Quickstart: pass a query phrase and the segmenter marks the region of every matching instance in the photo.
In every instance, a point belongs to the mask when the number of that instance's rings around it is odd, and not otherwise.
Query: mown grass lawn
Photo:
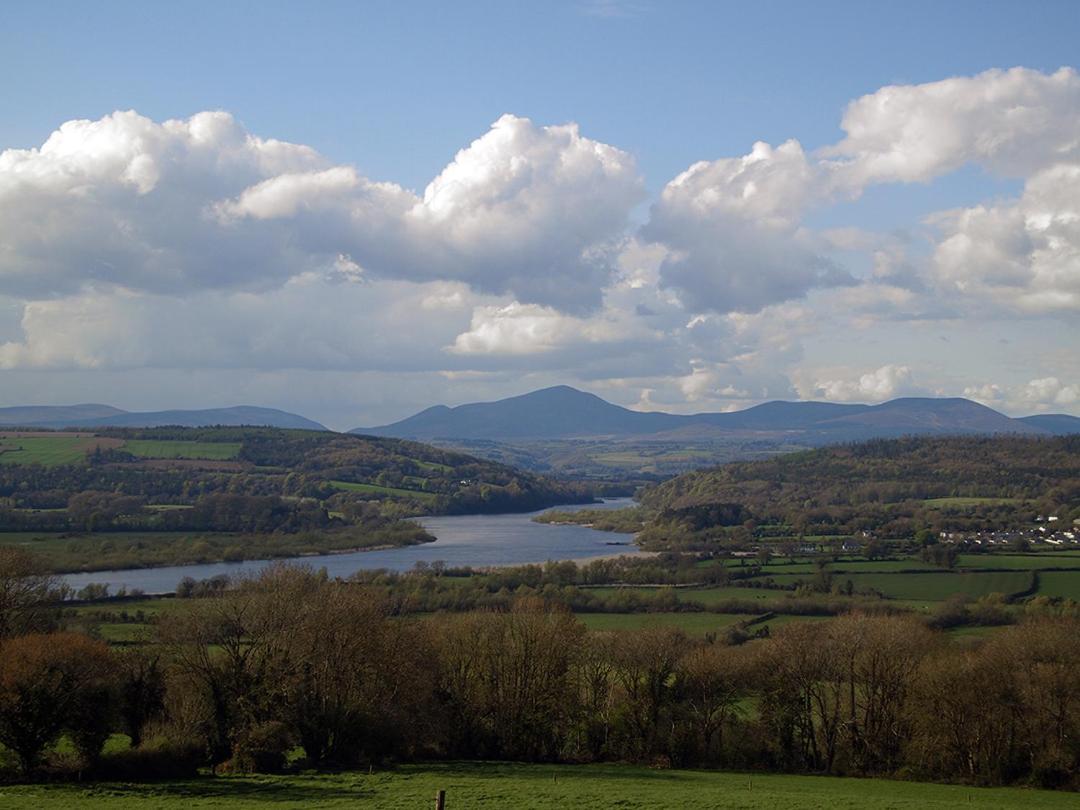
[[[399,810],[433,807],[436,790],[446,790],[446,810],[489,808],[598,810],[602,808],[655,808],[771,810],[944,810],[951,808],[1050,810],[1076,807],[1077,794],[1019,789],[990,789],[879,780],[648,769],[617,765],[561,765],[455,764],[431,766],[409,766],[388,772],[276,777],[207,777],[189,781],[143,785],[65,785],[0,787],[0,809],[33,807],[37,810],[139,808],[187,810],[191,808],[373,808]]]

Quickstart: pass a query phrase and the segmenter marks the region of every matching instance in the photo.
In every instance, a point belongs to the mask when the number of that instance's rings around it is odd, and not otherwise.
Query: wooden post
[[[436,794],[435,805],[435,810],[445,810],[445,790],[437,790]]]

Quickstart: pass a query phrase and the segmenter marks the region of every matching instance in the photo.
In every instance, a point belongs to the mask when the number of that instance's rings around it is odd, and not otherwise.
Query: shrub
[[[278,773],[284,770],[288,752],[294,746],[288,727],[279,721],[268,721],[254,726],[244,732],[234,747],[233,757],[220,767],[223,772],[240,773]]]
[[[195,776],[205,757],[203,747],[195,741],[158,736],[145,741],[140,747],[104,753],[99,759],[94,769],[94,776],[101,779],[123,781],[151,781],[190,778]]]

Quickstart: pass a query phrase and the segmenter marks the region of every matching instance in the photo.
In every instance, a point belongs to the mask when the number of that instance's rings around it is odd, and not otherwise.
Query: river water
[[[577,525],[551,525],[533,522],[532,517],[541,512],[523,514],[479,515],[427,517],[418,519],[437,539],[431,543],[384,550],[312,556],[293,559],[318,569],[324,566],[331,577],[345,577],[359,570],[386,569],[397,571],[409,570],[418,562],[443,562],[449,567],[515,565],[553,560],[584,559],[615,554],[637,554],[636,546],[621,544],[630,542],[630,535],[603,532]],[[270,560],[252,560],[235,563],[214,563],[139,569],[102,571],[64,575],[63,579],[76,591],[90,582],[108,584],[113,594],[123,587],[141,590],[149,594],[171,592],[182,578],[205,579],[219,574],[234,575],[256,572],[269,564]],[[632,505],[631,498],[608,499],[601,504],[560,506],[559,511],[576,511],[582,509],[615,509]]]

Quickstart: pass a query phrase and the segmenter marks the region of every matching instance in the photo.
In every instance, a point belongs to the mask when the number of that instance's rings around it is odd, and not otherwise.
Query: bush
[[[174,740],[163,737],[156,737],[146,741],[137,748],[104,753],[98,760],[93,775],[99,779],[122,781],[151,781],[190,778],[197,775],[198,769],[205,759],[203,748],[199,743],[187,740]]]
[[[233,757],[219,767],[222,772],[233,773],[279,773],[284,770],[288,753],[294,745],[289,729],[284,723],[277,721],[269,721],[254,726],[246,731],[234,747]]]

